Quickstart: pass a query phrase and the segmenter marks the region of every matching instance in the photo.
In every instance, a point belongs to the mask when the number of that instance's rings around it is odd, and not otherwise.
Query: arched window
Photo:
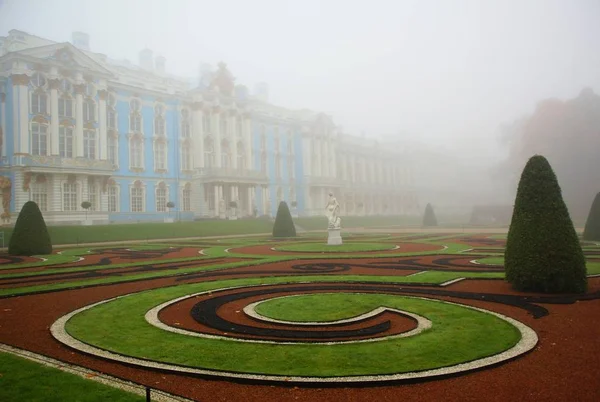
[[[220,123],[220,131],[222,136],[225,137],[229,135],[227,118],[224,112],[221,116]]]
[[[130,103],[130,132],[141,133],[142,131],[142,125],[141,106],[141,102],[137,99],[133,99]]]
[[[165,109],[163,105],[160,104],[155,106],[154,129],[154,136],[164,137],[166,132]]]
[[[205,112],[203,115],[202,123],[203,125],[203,133],[206,135],[211,133],[211,117],[210,112]]]
[[[187,139],[191,138],[191,126],[189,117],[190,115],[189,111],[187,109],[183,109],[181,112],[181,137]]]
[[[144,167],[143,150],[143,138],[139,135],[135,135],[130,138],[130,168],[134,168],[139,169]]]
[[[116,99],[114,95],[109,93],[107,103],[107,130],[117,130],[117,120],[116,103]]]
[[[111,179],[108,186],[107,190],[108,196],[108,212],[118,212],[119,210],[120,187]]]
[[[237,117],[236,122],[236,133],[237,137],[242,137],[243,131],[243,120],[241,117]]]
[[[62,95],[58,100],[58,109],[59,117],[68,118],[72,118],[73,116],[73,101],[71,97],[67,95]]]
[[[214,154],[214,146],[213,141],[211,137],[207,137],[204,141],[204,161],[205,167],[212,167],[215,165]]]
[[[35,182],[30,186],[31,198],[32,201],[36,202],[36,203],[41,211],[47,211],[47,197],[48,192],[46,176],[42,174],[38,174],[36,177]]]
[[[137,180],[133,184],[130,188],[130,200],[131,212],[144,212],[145,208],[145,189],[141,181]]]
[[[246,165],[245,152],[243,143],[240,140],[237,144],[237,168],[241,170],[246,169]]]
[[[64,183],[62,187],[63,203],[63,211],[77,211],[77,183],[73,181],[69,181]]]
[[[159,212],[166,212],[166,207],[168,195],[168,189],[165,183],[164,182],[160,182],[157,187],[155,191],[156,207],[156,211]]]
[[[188,171],[192,170],[192,164],[191,149],[190,147],[185,145],[186,144],[182,144],[181,151],[181,170],[184,171]]]
[[[223,168],[227,168],[231,166],[231,151],[229,143],[227,140],[222,140],[221,145],[221,165]]]
[[[186,183],[182,191],[182,210],[185,211],[191,211],[191,183]]]

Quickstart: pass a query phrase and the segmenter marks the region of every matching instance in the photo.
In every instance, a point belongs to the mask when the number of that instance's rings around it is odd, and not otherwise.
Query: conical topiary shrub
[[[432,206],[428,203],[426,206],[424,215],[423,220],[423,225],[424,227],[428,227],[437,226],[438,225],[436,217]]]
[[[505,252],[505,264],[506,278],[516,290],[555,293],[585,292],[587,284],[585,259],[574,226],[562,197],[561,190],[556,177],[548,161],[542,156],[536,155],[529,160],[522,173],[517,192],[510,228],[508,234]]]
[[[272,233],[273,237],[296,237],[296,232],[294,224],[287,204],[285,201],[281,201],[278,207],[277,213]]]
[[[49,254],[53,251],[50,237],[43,217],[36,203],[32,201],[28,201],[24,205],[19,214],[13,231],[10,239],[8,251],[9,255],[20,255],[25,256]]]
[[[590,241],[600,241],[600,193],[598,193],[595,198],[591,207],[586,223],[583,234],[583,239]]]

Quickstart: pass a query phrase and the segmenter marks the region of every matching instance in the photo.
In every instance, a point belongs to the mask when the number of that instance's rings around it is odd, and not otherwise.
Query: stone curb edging
[[[142,396],[146,396],[146,386],[128,381],[80,366],[58,360],[26,350],[0,343],[0,352],[5,352],[34,362],[49,367],[90,380],[128,392]],[[192,400],[174,395],[160,390],[152,389],[151,397],[153,401],[166,402],[192,402]]]
[[[259,382],[274,383],[333,384],[349,384],[396,382],[412,382],[436,378],[437,379],[482,369],[488,366],[494,366],[513,359],[532,350],[537,345],[538,337],[535,331],[519,321],[495,312],[463,304],[422,297],[419,299],[432,300],[438,302],[456,305],[493,315],[515,326],[521,334],[521,338],[515,346],[498,354],[451,366],[434,369],[396,374],[351,376],[337,377],[321,377],[270,375],[251,374],[236,372],[212,370],[165,363],[126,356],[93,346],[78,340],[67,333],[65,327],[67,321],[77,314],[102,304],[127,296],[123,295],[118,297],[95,303],[73,311],[61,317],[53,323],[50,329],[52,336],[60,342],[73,349],[105,359],[152,369],[162,370],[176,373],[198,375],[233,380],[251,380]]]
[[[174,327],[165,324],[160,320],[158,316],[161,310],[171,305],[190,298],[220,291],[236,289],[240,287],[233,287],[201,292],[187,295],[168,301],[157,306],[148,311],[145,316],[145,320],[151,325],[163,330],[183,335],[212,339],[218,339],[241,342],[286,345],[298,345],[304,342],[299,342],[271,341],[250,339],[237,339],[229,337],[201,333]],[[346,320],[341,320],[333,323],[349,322],[379,314],[386,310],[392,311],[411,318],[417,322],[417,328],[404,333],[390,336],[367,339],[347,341],[315,342],[305,342],[303,344],[316,345],[332,345],[357,343],[378,342],[403,337],[407,337],[416,335],[432,327],[431,321],[419,315],[391,308],[379,308],[358,317]],[[261,316],[254,311],[254,306],[261,302],[257,302],[246,306],[243,310],[246,315],[260,320],[281,323],[300,325],[327,325],[332,323],[309,323],[287,322],[270,319]],[[293,297],[298,295],[284,297]]]

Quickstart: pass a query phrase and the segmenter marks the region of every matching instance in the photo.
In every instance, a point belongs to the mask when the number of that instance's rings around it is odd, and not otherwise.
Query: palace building
[[[139,65],[113,60],[102,54],[91,52],[87,34],[73,33],[73,43],[58,43],[12,29],[7,37],[0,37],[0,190],[2,194],[2,218],[5,224],[13,222],[24,203],[29,200],[36,201],[48,223],[93,223],[232,218],[267,215],[274,216],[279,202],[285,199],[298,216],[323,215],[329,191],[337,196],[343,215],[395,215],[420,213],[409,161],[395,145],[343,134],[328,115],[305,110],[290,110],[269,104],[266,84],[253,94],[244,86],[235,84],[235,79],[222,62],[216,70],[206,70],[198,81],[166,73],[166,59],[145,48],[140,54]],[[85,200],[92,204],[87,212],[81,205]]]

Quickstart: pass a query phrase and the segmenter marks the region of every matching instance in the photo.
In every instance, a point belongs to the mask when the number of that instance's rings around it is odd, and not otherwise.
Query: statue
[[[329,193],[329,200],[326,206],[326,215],[328,219],[328,229],[339,229],[341,225],[341,220],[338,215],[340,206],[335,197],[333,193]]]

